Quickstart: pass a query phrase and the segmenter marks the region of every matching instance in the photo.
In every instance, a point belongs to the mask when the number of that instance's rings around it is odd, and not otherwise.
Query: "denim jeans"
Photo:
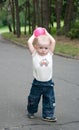
[[[54,115],[55,105],[55,101],[54,86],[54,82],[52,80],[45,82],[38,81],[35,79],[34,78],[32,85],[29,96],[28,97],[28,102],[27,109],[29,113],[36,113],[38,110],[38,105],[41,97],[42,95],[42,117],[53,117]]]

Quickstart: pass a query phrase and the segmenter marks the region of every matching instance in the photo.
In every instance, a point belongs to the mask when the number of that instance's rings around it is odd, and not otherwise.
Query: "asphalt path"
[[[36,115],[35,119],[28,119],[27,114],[26,108],[27,102],[27,97],[31,86],[31,82],[33,78],[32,75],[31,56],[29,52],[26,48],[15,45],[8,41],[1,38],[1,35],[0,37],[0,130],[79,130],[79,60],[71,59],[58,56],[54,55],[54,73],[53,78],[55,83],[56,103],[56,114],[58,121],[55,123],[51,123],[43,121],[42,122],[41,116],[41,112],[42,106],[40,101],[38,113]]]

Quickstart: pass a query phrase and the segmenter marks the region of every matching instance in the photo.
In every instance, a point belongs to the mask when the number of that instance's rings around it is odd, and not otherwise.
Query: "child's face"
[[[47,55],[47,54],[49,51],[49,44],[37,44],[35,48],[36,48],[37,53],[42,56]]]

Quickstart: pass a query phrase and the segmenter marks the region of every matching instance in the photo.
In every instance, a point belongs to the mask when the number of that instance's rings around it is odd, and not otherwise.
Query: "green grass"
[[[69,43],[71,44],[63,44],[60,43],[56,44],[55,52],[58,53],[69,55],[74,57],[75,56],[79,56],[79,46],[78,48],[75,44]]]
[[[9,30],[7,26],[5,27],[1,27],[0,30],[0,35],[2,33],[9,32]]]
[[[1,35],[5,38],[15,42],[22,45],[23,43],[23,45],[27,45],[27,41],[28,37],[26,35],[22,34],[20,38],[16,38],[18,37],[15,35],[12,34],[14,33],[6,33],[8,32],[4,33]]]
[[[4,26],[6,27],[1,27],[0,30],[0,34],[4,33],[9,32],[8,26]],[[21,27],[21,31],[24,31],[24,27]],[[27,29],[28,31],[28,26]]]

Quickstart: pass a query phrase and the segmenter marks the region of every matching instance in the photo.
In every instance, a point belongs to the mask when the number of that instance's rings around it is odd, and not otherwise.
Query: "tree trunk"
[[[27,18],[27,0],[25,3],[25,13],[24,26],[24,33],[26,36],[26,30]]]
[[[10,17],[11,13],[11,5],[10,0],[9,1],[7,11],[8,12],[7,19],[7,23],[9,31],[10,32],[12,32],[11,19]]]
[[[13,27],[13,33],[16,34],[15,25],[15,11],[14,0],[11,0],[11,9],[12,15]]]
[[[40,25],[40,10],[39,3],[40,5],[39,0],[36,0],[36,8],[35,6],[36,12],[36,23],[39,27]]]
[[[32,24],[32,32],[35,28],[36,24],[36,17],[35,4],[35,0],[33,0],[33,11]]]
[[[70,27],[73,14],[74,8],[74,0],[68,0],[67,3],[65,11],[64,24],[64,31],[67,33],[69,31]]]
[[[41,10],[42,14],[41,13],[42,17],[42,23],[43,27],[45,27],[49,32],[49,29],[50,17],[49,18],[50,14],[49,16],[50,12],[49,5],[49,1],[47,0],[42,0],[41,4],[42,8],[42,12]]]
[[[16,29],[17,37],[20,37],[21,32],[20,31],[20,22],[19,13],[18,0],[15,0],[15,4],[16,12]]]
[[[62,10],[63,0],[56,0],[56,16],[57,28],[57,34],[59,35],[60,34],[61,22],[61,16]]]
[[[31,32],[31,27],[30,14],[30,4],[29,0],[27,2],[27,10],[28,14],[29,26],[29,35]]]
[[[52,0],[49,0],[49,19],[50,23],[49,28],[49,32],[51,32],[52,26],[52,20],[51,16],[52,14],[52,10],[51,6],[52,4]]]
[[[12,28],[10,23],[8,22],[9,33],[10,32],[12,32]]]

